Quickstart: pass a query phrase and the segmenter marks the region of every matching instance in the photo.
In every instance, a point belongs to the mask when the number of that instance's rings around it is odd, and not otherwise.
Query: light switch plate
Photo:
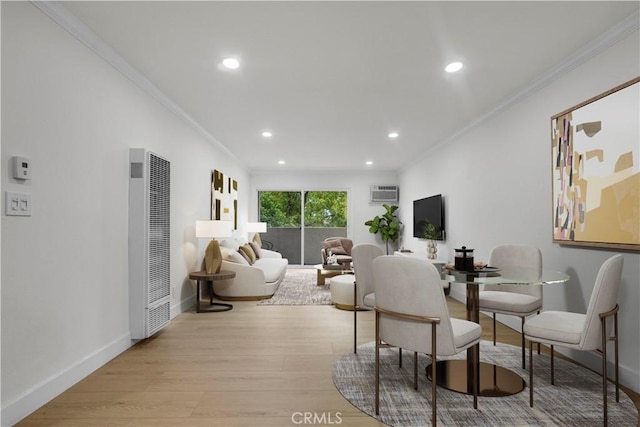
[[[7,191],[5,199],[5,212],[7,216],[31,216],[31,194],[12,192]]]

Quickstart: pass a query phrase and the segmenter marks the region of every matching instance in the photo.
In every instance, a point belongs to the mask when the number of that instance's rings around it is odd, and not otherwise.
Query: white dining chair
[[[521,331],[527,317],[540,312],[542,305],[542,286],[538,285],[484,285],[484,289],[479,292],[479,307],[481,311],[493,312],[493,345],[496,345],[496,314],[510,315],[520,317],[521,321]],[[490,266],[502,269],[517,268],[527,269],[528,273],[536,277],[540,277],[542,270],[542,255],[539,249],[533,246],[518,244],[505,244],[493,248],[490,253],[488,262]],[[522,352],[522,367],[526,369],[526,356],[524,334],[522,334],[521,342]]]
[[[478,379],[478,346],[481,339],[482,330],[479,324],[462,319],[450,318],[439,272],[436,267],[424,260],[409,257],[391,256],[380,256],[372,261],[372,270],[374,282],[376,322],[375,357],[375,372],[376,382],[375,411],[379,415],[380,399],[380,348],[389,347],[397,347],[414,351],[414,389],[417,389],[417,375],[418,353],[431,354],[432,392],[432,425],[436,425],[437,413],[436,368],[437,356],[452,356],[474,346],[475,353],[473,360],[471,378],[473,378],[473,405],[477,409]]]
[[[524,329],[525,338],[529,341],[529,354],[530,406],[533,407],[533,356],[532,346],[534,342],[550,345],[551,379],[551,384],[554,385],[554,345],[585,351],[596,351],[601,355],[602,361],[604,426],[608,425],[607,406],[607,344],[610,339],[614,344],[616,402],[619,402],[618,351],[618,308],[617,301],[623,263],[623,257],[618,254],[606,260],[601,267],[596,278],[594,288],[589,303],[586,314],[558,311],[545,311],[540,314],[529,319],[525,322]]]
[[[355,245],[351,250],[352,261],[355,276],[354,295],[354,353],[357,353],[357,314],[358,310],[373,310],[375,303],[375,299],[372,270],[372,261],[377,257],[383,255],[383,251],[378,245],[365,243]]]

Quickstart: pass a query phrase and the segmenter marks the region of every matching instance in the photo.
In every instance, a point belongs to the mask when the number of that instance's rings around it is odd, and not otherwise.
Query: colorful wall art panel
[[[237,212],[238,192],[238,186],[237,181],[225,175],[221,172],[213,169],[211,177],[211,220],[222,220],[233,221],[233,228],[237,230],[238,226]]]
[[[640,78],[636,78],[559,114],[551,118],[553,201],[553,241],[561,244],[583,246],[610,247],[640,251]]]

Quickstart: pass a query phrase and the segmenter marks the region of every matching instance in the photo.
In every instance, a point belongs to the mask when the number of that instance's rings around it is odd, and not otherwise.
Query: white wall
[[[447,240],[439,249],[444,258],[453,259],[453,249],[464,245],[475,249],[475,260],[487,260],[491,247],[502,243],[517,242],[535,245],[542,250],[545,267],[570,273],[571,281],[563,285],[546,286],[544,290],[544,309],[559,309],[585,313],[599,266],[616,251],[565,247],[551,243],[551,166],[550,121],[551,116],[640,75],[639,38],[636,32],[531,96],[465,134],[428,153],[419,161],[399,173],[399,182],[402,189],[400,207],[403,222],[408,223],[412,220],[412,200],[440,193],[445,197]],[[638,253],[624,252],[624,267],[620,297],[620,364],[622,382],[640,392],[640,320],[638,310],[640,299],[640,263]],[[411,230],[405,229],[405,246],[424,251],[424,241],[411,237]],[[587,353],[575,353],[576,358],[598,369],[598,357]],[[464,296],[461,287],[454,286],[453,295]],[[507,318],[519,330],[519,319]]]
[[[377,243],[384,249],[384,245],[378,235],[371,235],[363,223],[377,215],[382,215],[385,211],[381,203],[370,203],[370,185],[397,185],[397,174],[393,172],[294,172],[281,171],[283,172],[256,172],[251,174],[251,188],[249,217],[257,221],[258,203],[258,191],[311,190],[339,190],[348,192],[348,223],[347,236],[356,243]],[[400,195],[404,191],[401,186]]]
[[[171,161],[171,284],[175,292],[172,302],[172,315],[193,302],[194,285],[186,279],[188,272],[197,268],[205,242],[195,242],[194,229],[196,219],[209,219],[211,169],[217,169],[239,180],[240,224],[247,221],[249,179],[243,165],[232,159],[124,77],[28,2],[2,2],[2,183],[3,205],[5,190],[31,193],[33,209],[32,217],[6,217],[2,207],[2,308],[2,425],[11,425],[129,346],[127,261],[128,150],[132,147],[144,147]],[[20,183],[9,176],[8,161],[14,155],[26,156],[32,160],[33,180]]]
[[[485,259],[491,246],[510,240],[535,244],[542,249],[547,267],[568,271],[573,277],[570,283],[545,289],[545,308],[585,309],[599,264],[612,253],[604,250],[562,248],[550,243],[550,190],[549,116],[638,75],[638,33],[498,117],[432,153],[397,176],[392,172],[352,173],[257,173],[249,177],[243,166],[178,119],[29,3],[2,1],[2,139],[0,164],[2,191],[22,191],[32,194],[33,216],[25,218],[1,216],[1,301],[2,425],[11,425],[130,345],[128,330],[127,246],[128,148],[142,146],[172,161],[172,241],[171,284],[176,291],[171,303],[173,316],[190,303],[194,288],[185,276],[198,266],[204,244],[194,238],[194,220],[209,218],[210,170],[215,168],[239,180],[240,225],[256,217],[257,190],[316,189],[346,189],[349,193],[349,236],[357,242],[377,242],[362,223],[383,211],[381,205],[368,203],[370,184],[400,184],[401,203],[399,213],[407,228],[401,245],[421,249],[424,242],[411,238],[411,200],[442,192],[447,202],[448,249],[465,244],[475,247],[478,259]],[[638,254],[626,254],[621,295],[621,362],[624,381],[639,391],[640,345]],[[21,183],[9,178],[8,159],[16,154],[32,158],[33,180]]]

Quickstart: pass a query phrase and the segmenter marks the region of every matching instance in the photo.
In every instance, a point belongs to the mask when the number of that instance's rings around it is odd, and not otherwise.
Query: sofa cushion
[[[348,255],[347,251],[345,249],[342,245],[340,240],[330,240],[332,241],[327,241],[323,242],[323,246],[328,256],[330,254],[329,253],[337,255]]]
[[[225,247],[233,249],[237,249],[241,246],[247,243],[247,239],[240,237],[230,237],[223,239],[219,240],[219,244],[221,247]]]
[[[229,239],[225,239],[219,240],[219,243],[220,247],[223,247],[237,250],[240,246],[240,244],[237,240],[232,238],[227,238]]]
[[[250,257],[248,256],[246,252],[242,251],[240,247],[237,251],[240,256],[245,260],[248,265],[252,265]]]
[[[239,251],[242,255],[246,255],[246,257],[250,265],[254,264],[257,258],[253,249],[250,244],[244,244],[246,245],[242,245],[239,249]]]
[[[253,250],[257,259],[263,258],[262,257],[262,252],[260,247],[256,242],[252,241],[253,242],[249,242],[249,244]]]
[[[283,258],[261,258],[255,262],[253,266],[259,268],[263,271],[266,283],[275,282],[279,280],[286,271],[288,264],[287,260]]]
[[[236,250],[225,247],[221,247],[222,258],[227,261],[244,265],[249,265],[248,261]]]

